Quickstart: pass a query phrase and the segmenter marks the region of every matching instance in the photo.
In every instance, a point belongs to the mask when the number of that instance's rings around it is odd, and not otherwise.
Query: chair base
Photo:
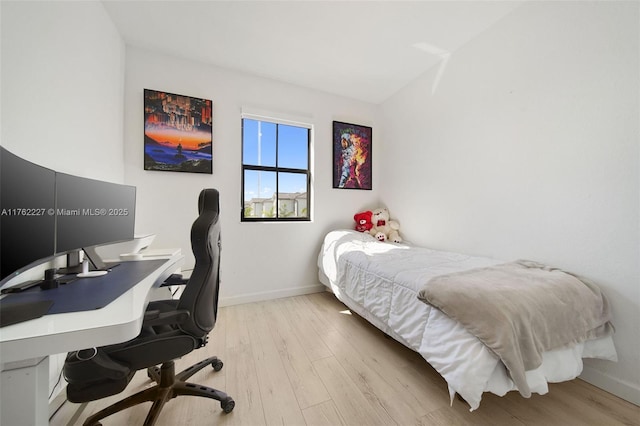
[[[100,426],[99,420],[126,409],[145,402],[154,402],[144,422],[144,426],[151,426],[155,424],[164,405],[170,400],[181,395],[206,397],[220,401],[222,410],[226,413],[230,413],[235,405],[234,400],[224,392],[208,387],[187,382],[186,380],[209,364],[218,372],[224,364],[216,357],[209,357],[175,375],[175,361],[164,362],[160,367],[152,367],[147,370],[149,378],[155,381],[156,385],[128,397],[88,417],[82,425],[87,426]]]

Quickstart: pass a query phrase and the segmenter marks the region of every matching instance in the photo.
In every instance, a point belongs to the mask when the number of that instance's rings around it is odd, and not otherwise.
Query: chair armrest
[[[185,278],[180,274],[171,274],[160,286],[160,287],[177,285],[186,285],[188,281],[189,280]]]
[[[186,310],[178,310],[166,312],[162,312],[159,310],[149,310],[145,312],[143,320],[143,326],[154,326],[172,324],[180,324],[186,321],[190,316],[190,312]]]

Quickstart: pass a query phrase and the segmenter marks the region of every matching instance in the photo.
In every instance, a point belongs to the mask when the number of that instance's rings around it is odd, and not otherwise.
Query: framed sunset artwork
[[[213,132],[213,102],[210,100],[180,95],[154,90],[144,89],[144,170],[150,170],[212,174],[213,149]]]

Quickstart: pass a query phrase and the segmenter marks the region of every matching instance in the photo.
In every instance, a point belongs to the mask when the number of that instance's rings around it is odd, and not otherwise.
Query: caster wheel
[[[223,366],[223,362],[219,360],[212,362],[211,366],[213,367],[214,371],[216,371],[216,372],[221,370]]]
[[[221,401],[221,406],[224,412],[228,414],[229,413],[234,409],[235,405],[235,403],[233,399],[229,398],[228,399],[222,402]]]

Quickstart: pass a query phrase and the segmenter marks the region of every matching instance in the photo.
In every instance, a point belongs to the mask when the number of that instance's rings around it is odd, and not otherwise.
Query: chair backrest
[[[215,189],[203,189],[199,195],[198,204],[199,215],[191,227],[191,237],[192,249],[195,259],[195,266],[179,300],[177,308],[188,310],[191,314],[189,320],[180,326],[182,330],[198,338],[203,338],[213,329],[217,317],[221,244],[219,216],[219,192]]]

